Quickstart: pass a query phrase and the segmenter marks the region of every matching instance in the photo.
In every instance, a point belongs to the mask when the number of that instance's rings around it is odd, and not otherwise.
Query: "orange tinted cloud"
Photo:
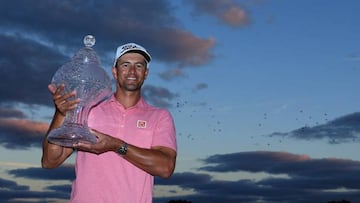
[[[193,14],[195,15],[204,14],[215,17],[216,18],[221,22],[232,27],[238,27],[243,26],[248,24],[250,20],[249,14],[244,8],[234,1],[232,0],[194,0],[190,1],[186,1],[191,4],[192,4],[193,8]]]
[[[16,129],[33,134],[34,133],[38,133],[45,134],[49,126],[47,123],[39,122],[23,119],[0,119],[0,127],[3,127]]]
[[[48,128],[48,123],[39,122],[23,119],[8,119],[0,118],[0,145],[6,148],[11,149],[27,149],[31,147],[40,147],[44,136]]]
[[[231,6],[223,12],[219,13],[219,18],[224,22],[233,27],[236,27],[248,24],[249,20],[247,12],[242,8],[238,6]]]

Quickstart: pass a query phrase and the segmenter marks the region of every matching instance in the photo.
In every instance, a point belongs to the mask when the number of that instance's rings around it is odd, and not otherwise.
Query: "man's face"
[[[140,90],[142,85],[148,74],[148,71],[147,64],[144,57],[141,54],[137,53],[126,53],[117,60],[116,67],[113,67],[112,72],[114,77],[117,82],[117,87],[126,91],[136,91]]]

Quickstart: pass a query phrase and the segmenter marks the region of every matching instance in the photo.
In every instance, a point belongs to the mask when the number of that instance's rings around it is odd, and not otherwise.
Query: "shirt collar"
[[[145,108],[147,105],[146,101],[141,97],[140,97],[139,101],[133,106],[128,109],[137,108]],[[124,106],[118,102],[115,96],[115,92],[108,100],[109,103],[116,103],[116,104],[121,106],[122,107]]]

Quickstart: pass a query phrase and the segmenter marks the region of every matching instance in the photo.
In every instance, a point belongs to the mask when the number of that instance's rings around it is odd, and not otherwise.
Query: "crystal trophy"
[[[79,142],[92,144],[96,142],[96,136],[89,131],[87,120],[90,109],[110,96],[112,92],[111,81],[109,76],[101,66],[99,58],[93,48],[96,39],[91,35],[84,36],[84,43],[85,47],[81,48],[73,57],[70,61],[60,67],[55,73],[51,83],[57,87],[63,83],[65,86],[64,93],[68,93],[74,90],[76,91],[76,95],[74,99],[79,98],[81,99],[76,108],[67,112],[64,123],[60,127],[50,131],[47,140],[52,143],[63,146],[70,147]]]

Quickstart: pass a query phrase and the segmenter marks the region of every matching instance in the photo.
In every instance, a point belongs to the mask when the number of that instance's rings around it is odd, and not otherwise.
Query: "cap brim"
[[[138,53],[144,56],[144,57],[148,63],[152,60],[151,59],[150,55],[145,52],[141,50],[130,50],[128,51],[121,55],[123,55],[127,53]]]

